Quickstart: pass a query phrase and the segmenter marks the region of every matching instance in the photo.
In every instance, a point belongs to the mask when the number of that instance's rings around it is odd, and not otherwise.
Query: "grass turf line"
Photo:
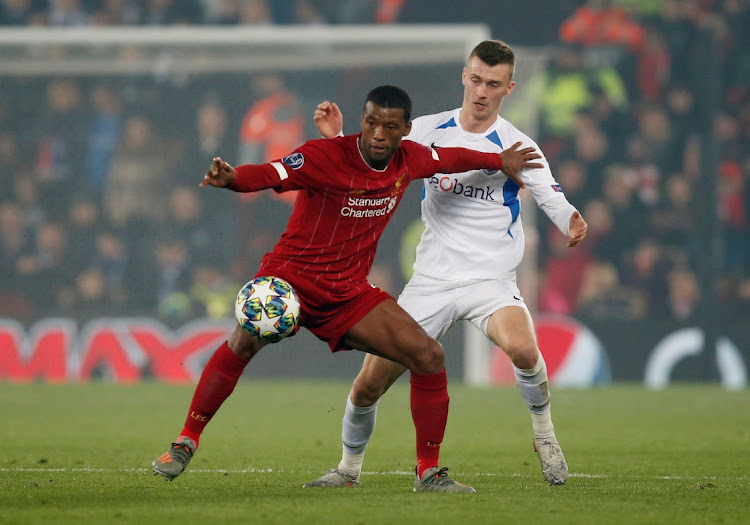
[[[170,484],[150,474],[150,461],[164,451],[182,425],[193,388],[150,383],[127,386],[96,383],[79,385],[0,384],[0,405],[6,413],[0,429],[0,523],[80,522],[149,523],[291,523],[394,524],[432,520],[444,523],[746,523],[750,510],[750,485],[744,451],[750,444],[750,396],[745,392],[726,392],[716,387],[683,385],[656,393],[628,385],[588,390],[554,390],[552,410],[558,436],[570,465],[571,477],[565,487],[547,487],[532,449],[530,418],[516,389],[471,389],[452,383],[449,425],[442,450],[442,462],[456,479],[476,486],[477,495],[413,494],[414,445],[407,384],[401,380],[381,402],[376,431],[367,453],[361,487],[351,490],[302,489],[302,484],[336,465],[340,455],[340,423],[349,383],[283,382],[242,382],[208,428],[187,473]]]

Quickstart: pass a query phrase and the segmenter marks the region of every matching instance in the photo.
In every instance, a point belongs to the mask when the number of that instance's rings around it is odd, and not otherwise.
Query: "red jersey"
[[[272,188],[279,192],[300,190],[286,229],[273,250],[264,256],[260,269],[293,282],[303,279],[319,289],[345,295],[349,289],[366,280],[374,260],[378,241],[409,183],[414,179],[428,177],[438,173],[453,173],[483,168],[500,169],[503,162],[499,155],[458,148],[432,149],[411,141],[403,141],[384,170],[375,170],[364,161],[358,146],[359,134],[329,139],[310,140],[285,158],[262,165],[244,165],[236,168],[236,178],[230,189],[243,192]]]

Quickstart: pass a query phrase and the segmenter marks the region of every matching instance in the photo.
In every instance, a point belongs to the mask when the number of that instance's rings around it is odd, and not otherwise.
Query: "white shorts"
[[[517,306],[528,310],[517,286],[515,277],[503,279],[466,280],[450,281],[440,280],[415,274],[405,287],[398,299],[398,304],[412,316],[431,337],[438,339],[448,331],[457,321],[466,320],[472,323],[486,336],[489,319],[493,313],[504,307]]]

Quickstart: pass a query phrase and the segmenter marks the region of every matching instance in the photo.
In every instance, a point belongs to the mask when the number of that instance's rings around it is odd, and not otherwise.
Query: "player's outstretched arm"
[[[235,169],[231,165],[224,161],[219,157],[215,157],[209,169],[204,176],[203,180],[199,185],[200,188],[210,185],[216,187],[225,187],[234,182],[236,175]]]
[[[585,238],[587,231],[587,224],[577,209],[571,216],[569,226],[569,240],[567,246],[572,247],[577,246]]]
[[[521,178],[521,172],[525,169],[544,168],[543,164],[533,161],[542,157],[533,147],[528,147],[518,150],[522,142],[517,142],[499,154],[503,162],[502,171],[506,176],[514,181],[521,188],[525,188],[525,184]]]
[[[314,114],[314,121],[319,131],[323,137],[328,139],[336,137],[343,130],[343,117],[341,112],[336,103],[332,103],[327,100],[318,104]]]

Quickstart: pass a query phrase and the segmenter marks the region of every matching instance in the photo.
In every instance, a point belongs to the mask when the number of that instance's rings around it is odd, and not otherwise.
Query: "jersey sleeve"
[[[538,205],[563,234],[569,235],[569,220],[576,208],[568,202],[561,187],[553,177],[547,160],[544,156],[536,143],[527,138],[522,143],[521,149],[532,145],[543,157],[535,161],[544,164],[542,168],[529,169],[522,171],[521,176]]]
[[[268,163],[259,165],[243,165],[236,168],[236,179],[229,188],[239,192],[252,192],[270,188],[278,192],[306,189],[312,189],[321,186],[326,180],[327,173],[326,166],[330,172],[330,162],[320,146],[326,139],[321,139],[314,141],[309,141],[295,150],[284,158],[274,160]],[[332,143],[336,139],[330,139]]]
[[[458,173],[478,169],[485,169],[500,170],[503,164],[501,157],[495,153],[488,153],[462,148],[433,148],[414,143],[410,143],[409,153],[413,159],[412,168],[415,172],[415,178],[425,178],[438,173]]]
[[[235,168],[235,178],[233,182],[226,187],[231,190],[244,193],[255,192],[270,188],[276,188],[280,187],[281,181],[288,176],[285,172],[277,170],[271,162],[266,164],[247,164],[241,165]]]

